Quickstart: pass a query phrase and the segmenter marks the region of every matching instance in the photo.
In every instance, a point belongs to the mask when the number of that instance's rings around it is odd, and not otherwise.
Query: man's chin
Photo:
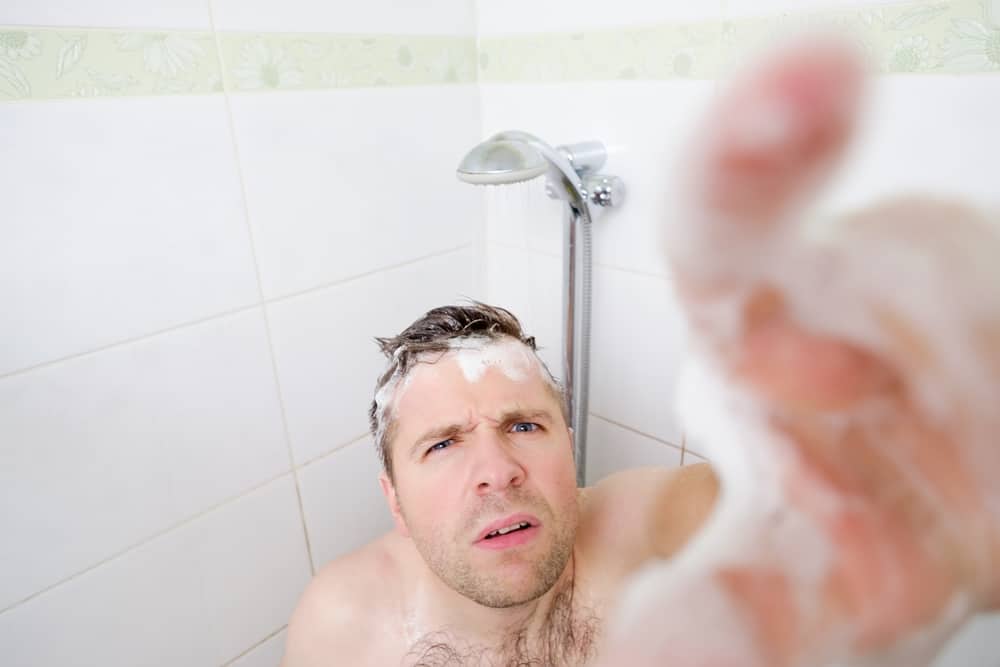
[[[555,582],[546,582],[539,575],[537,563],[520,562],[478,569],[478,576],[474,580],[456,581],[452,587],[465,597],[483,606],[498,609],[515,607],[529,603],[541,597],[551,589]]]
[[[543,596],[551,587],[538,586],[533,589],[521,591],[502,590],[484,591],[476,591],[474,595],[466,596],[483,606],[498,609],[512,608],[527,604]]]

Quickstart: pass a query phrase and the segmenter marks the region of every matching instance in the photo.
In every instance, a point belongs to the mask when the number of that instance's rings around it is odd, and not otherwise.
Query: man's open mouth
[[[513,532],[531,527],[530,522],[523,521],[488,533],[483,539],[490,539]]]
[[[515,513],[484,526],[476,541],[477,546],[493,549],[503,549],[528,543],[535,539],[539,533],[541,523],[534,515],[526,513]]]

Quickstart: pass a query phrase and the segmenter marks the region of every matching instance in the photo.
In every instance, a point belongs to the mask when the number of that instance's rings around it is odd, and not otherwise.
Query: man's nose
[[[520,486],[525,476],[525,470],[511,449],[511,445],[502,434],[491,433],[484,436],[478,444],[476,460],[476,468],[474,472],[477,491],[481,494],[497,492],[513,486]]]

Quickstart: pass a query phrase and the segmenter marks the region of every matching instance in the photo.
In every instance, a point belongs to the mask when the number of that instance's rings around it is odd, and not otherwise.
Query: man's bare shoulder
[[[706,463],[676,468],[636,468],[615,473],[583,491],[578,546],[612,576],[627,574],[651,557],[668,557],[677,551],[696,533],[713,508],[718,490],[718,481],[712,468]]]
[[[372,642],[388,619],[388,610],[398,608],[400,569],[398,556],[400,536],[389,533],[355,551],[334,560],[322,567],[309,584],[301,597],[289,623],[283,667],[306,667],[335,664],[369,664],[371,657],[371,649],[380,645],[384,638]]]

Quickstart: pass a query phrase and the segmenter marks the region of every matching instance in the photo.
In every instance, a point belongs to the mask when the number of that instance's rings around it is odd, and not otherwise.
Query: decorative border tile
[[[221,80],[214,38],[210,32],[168,32],[0,27],[0,100],[69,98],[78,97],[191,94],[221,91]]]
[[[583,33],[530,35],[481,39],[478,49],[473,37],[406,35],[353,35],[310,33],[217,33],[202,32],[0,27],[0,101],[107,96],[196,94],[281,90],[307,90],[375,86],[398,86],[477,82],[537,82],[640,79],[716,78],[737,66],[751,54],[787,35],[815,29],[839,31],[858,44],[877,71],[888,74],[913,73],[1000,73],[1000,0],[922,0],[898,4],[742,19],[669,24]]]
[[[108,96],[205,94],[235,91],[304,90],[387,85],[394,86],[476,82],[476,43],[472,37],[401,35],[258,34],[220,33],[218,51],[213,33],[174,31],[115,31],[100,29],[71,29],[0,27],[0,101]],[[226,68],[219,66],[220,51]]]
[[[479,77],[481,81],[502,82],[536,82],[633,79],[712,78],[720,69],[718,60],[722,21],[708,21],[703,23],[676,24],[572,34],[545,34],[481,39],[479,47]]]
[[[567,35],[538,35],[485,38],[480,41],[480,80],[494,82],[523,82],[634,79],[715,78],[738,66],[751,54],[787,36],[806,31],[824,30],[842,33],[859,45],[876,71],[887,74],[916,73],[962,74],[973,73],[1000,73],[1000,3],[988,0],[923,1],[806,13],[788,12],[773,16],[680,25],[675,24]]]
[[[282,33],[266,34],[221,33],[220,38],[222,56],[225,63],[227,89],[235,91],[292,90],[376,86],[395,86],[476,82],[476,43],[473,37],[402,35],[339,35]]]
[[[840,33],[857,44],[875,70],[883,74],[928,73],[949,74],[1000,73],[1000,3],[988,0],[938,0],[824,12],[806,15],[788,14],[769,19],[755,19],[726,23],[723,28],[722,47],[725,61],[736,64],[744,56],[786,36],[813,30],[828,30]]]

